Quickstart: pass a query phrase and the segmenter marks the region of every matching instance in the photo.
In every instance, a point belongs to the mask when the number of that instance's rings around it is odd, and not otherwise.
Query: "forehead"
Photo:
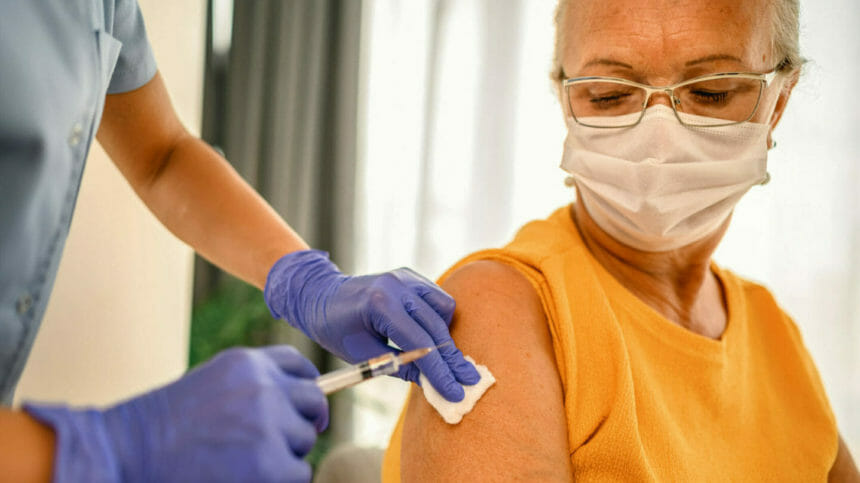
[[[727,66],[733,62],[737,67],[750,70],[769,69],[771,42],[771,13],[769,0],[571,0],[559,27],[564,29],[561,36],[563,67],[567,73],[575,74],[593,59],[609,59],[631,66],[633,71],[658,75],[678,72],[688,68],[691,61],[718,56],[738,58],[739,62],[723,59],[705,63]]]

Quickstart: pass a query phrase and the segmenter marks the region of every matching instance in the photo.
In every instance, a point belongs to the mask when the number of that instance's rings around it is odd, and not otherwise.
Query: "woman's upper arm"
[[[404,423],[401,453],[401,473],[404,481],[467,481],[501,479],[567,481],[572,479],[562,387],[555,362],[551,340],[542,305],[534,289],[525,277],[513,268],[498,262],[482,261],[471,263],[454,272],[442,286],[458,302],[452,326],[452,335],[462,351],[490,369],[497,381],[459,425],[448,425],[425,400],[420,390],[412,390]]]

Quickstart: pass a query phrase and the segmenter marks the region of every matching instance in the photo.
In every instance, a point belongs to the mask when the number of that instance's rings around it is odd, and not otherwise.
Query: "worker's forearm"
[[[188,135],[179,139],[169,153],[156,176],[145,186],[138,189],[138,193],[151,210],[168,229],[206,258],[236,276],[260,288],[264,286],[269,269],[283,254],[308,248],[306,244],[258,194],[246,183],[224,159],[200,139]]]
[[[24,412],[5,409],[0,409],[0,482],[24,482],[49,481],[52,473],[55,441],[55,436],[51,429],[38,423]]]

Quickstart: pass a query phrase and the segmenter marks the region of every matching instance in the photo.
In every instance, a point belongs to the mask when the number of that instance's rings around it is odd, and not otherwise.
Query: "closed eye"
[[[729,91],[722,91],[716,92],[697,90],[689,92],[694,98],[697,102],[710,103],[723,103],[728,99],[729,95]]]
[[[597,97],[593,97],[589,99],[589,102],[598,108],[606,108],[614,106],[624,101],[631,96],[627,93],[614,93],[612,94],[604,95]]]

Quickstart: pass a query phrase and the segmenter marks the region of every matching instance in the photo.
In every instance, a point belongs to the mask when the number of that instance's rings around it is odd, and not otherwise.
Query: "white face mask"
[[[701,239],[717,230],[730,214],[741,197],[753,185],[766,183],[769,178],[766,170],[768,125],[750,122],[722,127],[688,127],[681,124],[670,107],[657,105],[647,109],[640,123],[630,128],[604,129],[582,126],[570,117],[561,166],[574,180],[588,213],[603,230],[620,242],[643,251],[663,251],[675,249]],[[696,119],[693,115],[678,113],[683,119]],[[637,113],[629,115],[632,123],[638,117]]]

